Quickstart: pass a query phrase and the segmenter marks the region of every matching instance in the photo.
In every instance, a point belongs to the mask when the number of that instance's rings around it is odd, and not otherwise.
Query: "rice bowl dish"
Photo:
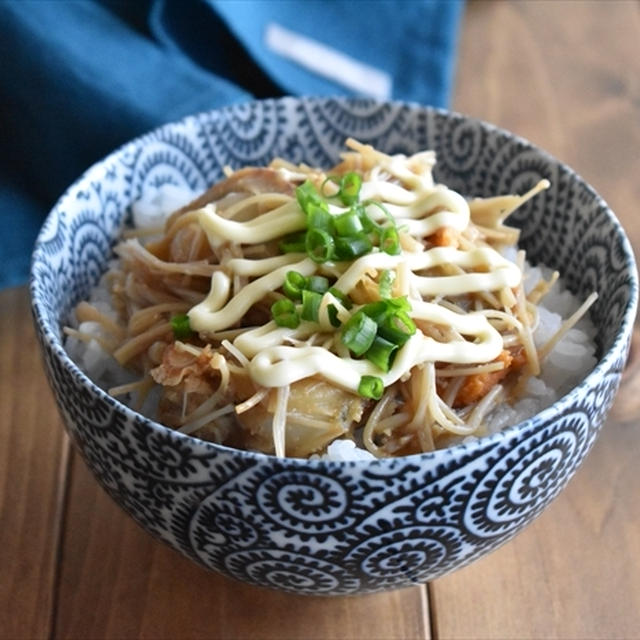
[[[637,301],[637,276],[631,248],[614,215],[598,195],[569,168],[512,134],[460,115],[407,104],[341,99],[285,99],[252,103],[194,116],[132,141],[95,166],[65,193],[43,226],[34,255],[31,288],[35,324],[51,385],[68,433],[102,487],[146,530],[204,567],[250,583],[305,594],[352,594],[398,588],[430,580],[467,564],[505,543],[536,517],[567,484],[593,445],[615,396],[628,350]],[[114,397],[104,389],[123,384],[122,369],[89,342],[70,343],[80,324],[65,334],[78,304],[88,300],[103,313],[110,313],[112,297],[101,297],[99,281],[114,264],[112,251],[136,216],[144,228],[169,194],[169,211],[225,179],[225,168],[265,167],[275,158],[310,167],[335,168],[349,136],[387,155],[408,157],[431,148],[437,155],[433,179],[461,195],[488,199],[505,194],[526,195],[543,180],[551,185],[530,198],[509,217],[529,262],[523,287],[529,293],[559,270],[563,288],[556,283],[538,304],[537,346],[548,344],[562,322],[597,292],[588,311],[544,359],[546,382],[529,375],[526,394],[516,404],[495,406],[491,432],[461,437],[431,451],[379,457],[361,445],[355,428],[339,447],[323,445],[304,458],[238,449],[166,428],[135,409],[137,394]],[[353,299],[355,311],[371,302]],[[507,248],[500,256],[515,265]],[[382,438],[373,441],[381,448],[388,443]],[[149,408],[160,400],[148,395]],[[275,299],[288,297],[276,288]]]
[[[516,246],[518,230],[505,224],[509,216],[550,184],[543,179],[526,194],[467,199],[433,180],[434,152],[390,156],[351,139],[339,165],[325,171],[276,158],[266,166],[227,170],[225,178],[203,193],[184,197],[165,184],[149,200],[132,203],[134,226],[115,247],[117,258],[101,281],[101,289],[76,308],[75,327],[65,327],[67,349],[94,379],[116,397],[124,397],[151,418],[185,433],[223,444],[295,457],[347,455],[384,457],[424,452],[486,434],[533,416],[579,382],[595,364],[594,329],[585,315],[596,293],[583,306],[558,281],[559,273],[543,267],[532,269]],[[129,382],[118,367],[110,367],[111,381],[98,374],[109,357],[138,376]]]

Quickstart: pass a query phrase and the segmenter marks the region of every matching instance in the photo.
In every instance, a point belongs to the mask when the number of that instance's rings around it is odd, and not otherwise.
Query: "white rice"
[[[151,186],[147,187],[141,198],[132,204],[132,218],[135,228],[162,228],[167,217],[172,213],[194,199],[198,194],[189,190],[170,183],[157,186]]]
[[[529,378],[525,389],[528,394],[512,405],[505,403],[498,406],[489,416],[488,425],[489,432],[493,433],[531,417],[549,406],[573,388],[592,370],[596,363],[594,338],[597,330],[585,315],[576,325],[566,333],[542,363],[540,376]],[[580,302],[558,280],[552,289],[538,306],[539,323],[534,332],[534,341],[537,348],[542,348],[559,328],[564,320],[580,307]],[[541,271],[537,266],[529,271]]]
[[[326,453],[321,455],[312,455],[309,459],[316,459],[338,461],[369,460],[375,460],[376,458],[373,454],[366,449],[357,446],[353,440],[345,439],[336,439],[328,445]]]
[[[566,333],[542,363],[540,376],[529,379],[526,386],[527,395],[512,405],[502,403],[488,415],[487,426],[490,434],[531,417],[552,404],[575,386],[592,370],[596,363],[594,338],[597,331],[586,315]],[[104,351],[96,338],[86,343],[70,335],[66,337],[65,346],[69,355],[87,374],[91,379],[105,389],[132,382],[135,378]],[[194,192],[169,184],[147,189],[143,199],[132,206],[132,215],[135,226],[139,228],[161,228],[169,214],[195,198]],[[539,350],[557,332],[563,321],[579,308],[581,302],[565,288],[560,278],[538,306],[539,323],[534,332],[534,343]],[[338,439],[329,445],[325,454],[311,458],[338,461],[376,459],[371,453],[347,439]],[[91,293],[89,302],[111,317],[116,318],[110,303],[110,295],[103,280]],[[551,270],[543,266],[527,266],[525,273],[525,290],[527,291],[543,277],[549,278]],[[85,322],[78,325],[72,321],[70,325],[97,338],[104,337],[100,325],[94,322]],[[139,411],[145,415],[153,417],[160,389],[148,395]],[[504,251],[505,256],[515,262],[516,249]],[[469,436],[464,441],[473,440],[476,436]],[[127,397],[121,397],[126,403]]]

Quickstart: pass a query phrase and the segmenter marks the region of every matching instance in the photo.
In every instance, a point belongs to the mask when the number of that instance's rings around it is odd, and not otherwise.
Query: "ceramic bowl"
[[[31,286],[34,319],[50,383],[69,434],[99,483],[141,526],[199,564],[247,582],[304,594],[351,594],[403,587],[432,579],[463,566],[503,544],[539,515],[565,486],[592,447],[616,394],[629,345],[637,297],[637,278],[632,251],[620,225],[603,200],[576,173],[526,141],[490,125],[453,113],[407,104],[344,99],[285,98],[251,103],[195,115],[135,139],[89,169],[59,200],[40,232],[33,259]],[[348,135],[388,152],[412,153],[426,148],[437,151],[437,179],[462,193],[483,196],[526,191],[542,178],[549,178],[552,187],[520,209],[510,220],[522,228],[522,242],[531,260],[559,269],[571,290],[584,299],[593,289],[601,294],[590,315],[597,328],[598,365],[579,385],[546,410],[495,435],[428,454],[372,461],[336,462],[283,459],[219,446],[177,433],[135,413],[97,387],[64,352],[61,328],[76,303],[86,297],[107,265],[114,242],[130,215],[130,204],[143,196],[147,188],[169,182],[198,191],[221,178],[223,165],[266,164],[275,156],[322,167],[335,163]]]

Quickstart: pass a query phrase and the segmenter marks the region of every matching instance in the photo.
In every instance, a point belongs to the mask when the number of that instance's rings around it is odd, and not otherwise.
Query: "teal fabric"
[[[191,113],[251,99],[286,95],[348,95],[351,91],[268,50],[264,43],[264,28],[270,21],[332,47],[360,61],[388,72],[393,78],[393,98],[447,107],[452,81],[462,0],[439,1],[331,0],[240,0],[34,1],[0,1],[0,221],[6,232],[0,242],[0,288],[26,282],[32,246],[45,215],[65,188],[90,165],[124,142],[154,127]]]
[[[259,60],[272,79],[289,94],[304,93],[318,95],[344,94],[345,90],[338,84],[319,76],[310,75],[300,66],[267,50],[263,36],[264,25],[274,22],[290,30],[339,50],[351,57],[387,72],[393,79],[393,98],[442,107],[447,107],[453,71],[457,31],[462,6],[460,2],[426,2],[407,0],[343,1],[339,2],[322,0],[267,2],[263,0],[244,0],[240,2],[226,2],[222,0],[207,0],[255,59]]]

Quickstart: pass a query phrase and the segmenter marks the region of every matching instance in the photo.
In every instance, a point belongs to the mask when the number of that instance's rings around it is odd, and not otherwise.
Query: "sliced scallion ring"
[[[384,372],[388,372],[392,364],[396,352],[399,348],[398,344],[389,341],[377,334],[370,347],[367,351],[365,355],[366,358]]]
[[[334,239],[327,231],[317,228],[312,228],[307,231],[305,239],[305,249],[309,257],[316,263],[323,263],[328,261],[334,256]]]
[[[318,321],[319,309],[322,299],[322,294],[306,289],[302,292],[302,308],[301,315],[302,319],[309,321],[316,322]]]
[[[361,377],[358,388],[358,392],[360,396],[377,400],[381,398],[384,391],[384,384],[382,378],[375,376],[365,375]]]
[[[295,301],[302,301],[302,292],[307,286],[307,277],[297,271],[291,270],[286,273],[285,280],[283,284],[283,291],[288,298]]]
[[[344,324],[341,333],[342,341],[354,355],[358,356],[362,355],[369,349],[375,338],[377,333],[377,324],[371,318],[361,311],[358,311]]]
[[[171,317],[170,322],[174,336],[178,340],[183,340],[192,336],[193,332],[190,326],[189,318],[187,314],[178,314]]]
[[[291,328],[297,328],[300,323],[300,316],[293,301],[287,298],[282,298],[273,303],[270,308],[273,319],[277,326]]]

